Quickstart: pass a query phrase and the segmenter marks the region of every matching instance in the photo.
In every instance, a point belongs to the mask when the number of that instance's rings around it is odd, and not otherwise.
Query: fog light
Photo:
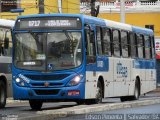
[[[24,82],[21,82],[20,85],[23,86],[25,85]]]

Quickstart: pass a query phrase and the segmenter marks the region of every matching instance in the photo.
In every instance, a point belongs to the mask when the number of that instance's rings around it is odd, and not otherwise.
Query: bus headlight
[[[24,87],[28,86],[28,83],[24,80],[23,79],[18,77],[18,78],[15,79],[16,84],[19,86]]]
[[[78,75],[79,76],[76,76],[69,82],[67,86],[73,86],[78,85],[81,79],[82,78]]]

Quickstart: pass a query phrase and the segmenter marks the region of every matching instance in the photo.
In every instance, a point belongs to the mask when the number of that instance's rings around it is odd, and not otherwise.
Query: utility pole
[[[39,0],[39,14],[44,14],[44,0]]]
[[[62,13],[62,0],[58,0],[58,12],[61,13]]]
[[[91,16],[95,16],[96,15],[95,2],[97,0],[91,0]]]
[[[96,0],[91,0],[91,16],[97,17],[99,13],[100,5],[95,6],[97,5],[95,5]]]
[[[125,23],[125,0],[120,0],[120,9],[121,21],[123,23]]]

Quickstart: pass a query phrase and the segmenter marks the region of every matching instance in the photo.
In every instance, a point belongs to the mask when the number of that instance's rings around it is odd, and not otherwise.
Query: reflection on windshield
[[[57,70],[69,69],[72,68],[77,67],[81,64],[82,60],[82,52],[81,33],[79,32],[69,32],[65,31],[66,32],[41,33],[19,33],[15,35],[15,43],[14,64],[18,67],[23,69],[48,71]]]

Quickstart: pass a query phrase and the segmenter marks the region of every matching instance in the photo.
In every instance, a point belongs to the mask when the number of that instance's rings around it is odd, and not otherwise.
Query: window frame
[[[137,55],[139,56],[136,56],[140,59],[144,59],[145,57],[145,52],[144,39],[144,35],[139,33],[136,33],[137,45],[138,54]],[[142,41],[142,45],[140,47],[138,43],[140,42],[138,42],[138,36],[142,37],[142,39],[139,39],[140,40],[142,40],[141,43]],[[138,49],[139,47],[143,50],[142,51],[141,50],[142,54],[141,56]]]
[[[121,46],[122,57],[126,58],[130,57],[129,51],[130,53],[129,46],[129,36],[128,31],[124,30],[121,30],[120,37],[121,35],[121,44],[120,42]],[[128,43],[123,45],[126,46],[127,46],[127,56],[124,56],[123,52],[123,48],[122,37],[122,32],[126,33],[126,38],[127,38],[125,42]]]
[[[121,43],[120,34],[120,30],[116,29],[112,29],[112,44],[113,52],[113,56],[117,57],[121,57],[122,53],[121,50]],[[118,38],[117,36],[118,40],[117,38],[117,43],[114,43],[114,36],[113,32],[116,31],[118,32]],[[119,48],[119,55],[116,55],[115,52],[115,46],[113,45],[115,45],[118,44]]]
[[[112,56],[113,51],[112,50],[112,30],[110,28],[106,27],[102,27],[102,54],[106,56]],[[105,43],[108,43],[110,48],[109,47],[109,51],[107,51],[109,54],[106,54],[105,49],[106,51],[105,46]],[[107,31],[109,34],[108,38],[109,36],[109,43],[106,38],[105,40],[104,38],[104,33],[105,35]],[[105,34],[104,32],[105,30]],[[104,43],[104,41],[105,41],[105,42]]]

